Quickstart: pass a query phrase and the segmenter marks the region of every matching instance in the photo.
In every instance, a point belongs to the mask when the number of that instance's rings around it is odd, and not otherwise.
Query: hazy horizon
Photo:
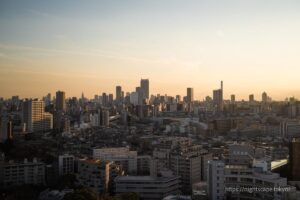
[[[85,96],[91,98],[104,92],[115,94],[115,86],[120,84],[125,92],[134,91],[141,78],[150,78],[150,94],[186,95],[186,87],[193,87],[195,100],[201,100],[207,96],[212,96],[212,90],[220,87],[220,81],[224,80],[224,98],[229,99],[231,94],[235,94],[238,100],[248,100],[249,94],[254,94],[256,100],[261,100],[261,94],[265,91],[275,100],[282,100],[287,97],[300,97],[300,58],[298,54],[300,50],[300,1],[275,1],[268,2],[236,0],[220,1],[212,0],[198,1],[194,0],[184,1],[171,0],[155,1],[138,0],[120,1],[84,1],[80,0],[66,1],[44,1],[32,0],[26,1],[10,0],[1,0],[0,8],[0,96],[7,98],[16,95],[23,97],[41,97],[50,92],[54,95],[57,90],[65,91],[67,96],[80,96],[83,91]]]

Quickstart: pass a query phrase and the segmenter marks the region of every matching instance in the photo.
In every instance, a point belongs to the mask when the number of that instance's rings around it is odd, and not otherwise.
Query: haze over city
[[[236,0],[220,1],[91,1],[87,3],[80,0],[70,1],[0,1],[0,92],[3,97],[18,95],[22,97],[41,97],[49,92],[53,93],[58,90],[65,90],[68,96],[80,96],[83,91],[87,97],[104,92],[113,92],[116,85],[122,85],[124,91],[133,91],[141,78],[149,78],[151,82],[150,94],[184,95],[187,87],[194,87],[195,99],[202,100],[206,96],[212,96],[212,90],[218,86],[220,80],[224,80],[224,98],[229,99],[231,94],[236,94],[236,99],[247,99],[249,94],[259,97],[264,90],[275,100],[281,100],[291,96],[300,97],[299,85],[300,61],[298,54],[300,50],[300,40],[299,1],[271,1],[240,1]]]
[[[300,2],[300,0],[184,0],[0,0],[0,199],[7,200],[246,200],[300,200]]]

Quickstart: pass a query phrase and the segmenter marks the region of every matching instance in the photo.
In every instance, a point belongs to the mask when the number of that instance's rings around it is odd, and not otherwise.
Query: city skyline
[[[38,97],[39,96],[25,97],[21,97],[18,95],[13,95],[7,98],[8,99],[12,98],[17,96],[22,99],[41,99],[48,98],[50,94],[50,100],[59,94],[59,100],[55,98],[56,104],[60,104],[63,110],[63,101],[65,101],[61,99],[66,99],[74,97],[81,98],[86,98],[91,100],[97,97],[97,98],[104,95],[108,97],[108,96],[112,95],[114,100],[120,100],[121,96],[125,97],[127,94],[132,95],[132,93],[141,92],[143,98],[150,99],[153,95],[153,97],[157,97],[158,95],[163,96],[171,96],[175,98],[178,96],[181,98],[186,97],[188,102],[199,101],[205,101],[207,97],[214,99],[216,95],[219,95],[219,91],[222,91],[220,95],[221,101],[225,100],[232,101],[267,101],[263,98],[270,98],[270,100],[275,100],[265,91],[255,96],[254,94],[249,94],[247,98],[242,98],[240,99],[236,98],[236,94],[232,94],[228,97],[223,98],[223,81],[220,82],[220,88],[212,90],[212,95],[206,95],[205,98],[201,99],[194,98],[194,87],[186,87],[186,93],[182,94],[171,95],[165,94],[154,94],[149,91],[150,83],[150,79],[141,79],[140,85],[136,85],[135,90],[128,91],[124,91],[121,85],[115,85],[115,91],[110,92],[104,91],[99,93],[95,93],[92,97],[87,97],[83,92],[78,96],[73,96],[71,95],[67,96],[65,91],[58,90],[53,93],[49,92],[45,95]],[[145,84],[145,80],[147,84],[146,88],[143,88],[143,84]],[[293,96],[285,98],[289,98],[296,98]],[[234,99],[232,99],[233,97],[234,95]],[[59,103],[56,101],[60,101]]]
[[[6,97],[4,96],[0,96],[1,99],[1,97],[7,99],[8,99],[14,96],[18,96],[22,99],[42,99],[48,95],[49,93],[53,97],[59,93],[64,93],[64,95],[68,98],[75,97],[80,98],[84,97],[88,99],[92,99],[96,97],[94,95],[101,96],[104,94],[109,95],[113,95],[113,99],[117,99],[118,94],[117,95],[117,90],[119,90],[118,93],[122,93],[125,97],[127,93],[131,94],[133,92],[137,92],[137,88],[141,88],[141,85],[137,84],[131,89],[133,90],[124,91],[124,90],[123,86],[119,84],[120,85],[115,85],[115,87],[113,91],[107,91],[107,90],[92,94],[91,96],[87,96],[84,91],[77,95],[66,95],[69,92],[64,90],[58,89],[54,91],[49,92],[45,92],[40,96],[37,95],[33,96],[21,96],[18,94]],[[239,98],[235,93],[226,92],[230,95],[224,95],[224,100],[232,100],[232,95],[234,96],[234,100],[237,101],[249,101],[250,98],[255,101],[262,101],[262,97],[263,93],[265,93],[273,100],[278,101],[282,101],[286,100],[286,98],[294,98],[298,99],[294,96],[287,96],[285,99],[273,99],[273,97],[269,95],[269,93],[265,91],[260,92],[262,93],[253,94],[255,93],[250,93],[243,98]],[[141,81],[145,80],[149,82],[148,83],[150,88],[149,95],[149,99],[152,95],[155,96],[159,95],[162,96],[170,96],[175,97],[178,95],[181,97],[185,97],[190,98],[188,97],[191,93],[193,97],[194,95],[194,87],[186,87],[182,93],[171,94],[165,93],[151,93],[151,81],[148,79],[143,79],[142,77]],[[223,95],[224,94],[223,85],[223,80],[219,83],[221,84],[219,88],[218,86],[211,90],[210,94],[204,95],[203,98],[197,98],[192,97],[193,101],[204,101],[206,97],[214,98],[214,92],[217,91],[222,90]],[[188,92],[191,88],[192,92]]]
[[[207,199],[212,200],[247,199],[260,200],[264,199],[291,200],[300,199],[300,56],[300,0],[274,0],[270,1],[252,0],[124,0],[0,0],[0,199],[13,200],[189,200]]]
[[[195,99],[203,99],[207,95],[212,96],[212,90],[218,87],[218,82],[222,80],[226,83],[223,96],[228,100],[231,94],[235,94],[237,99],[247,99],[250,93],[257,99],[264,90],[275,100],[282,100],[290,96],[300,97],[299,81],[300,61],[297,54],[300,50],[300,41],[298,37],[300,32],[299,13],[300,2],[296,1],[272,1],[272,4],[259,1],[190,1],[186,2],[165,0],[160,2],[146,1],[92,1],[88,4],[81,1],[42,1],[31,0],[25,1],[0,1],[0,90],[1,96],[7,98],[17,94],[23,97],[40,97],[49,92],[53,93],[59,90],[66,91],[68,96],[80,96],[83,91],[89,99],[95,94],[114,91],[116,85],[122,85],[124,91],[133,91],[139,79],[145,77],[151,80],[151,94],[184,95],[187,87],[193,87]]]

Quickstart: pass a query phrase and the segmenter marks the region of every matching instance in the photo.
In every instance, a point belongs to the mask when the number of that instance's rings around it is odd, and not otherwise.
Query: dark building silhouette
[[[300,138],[295,138],[290,142],[289,149],[289,165],[290,177],[292,181],[300,181]]]

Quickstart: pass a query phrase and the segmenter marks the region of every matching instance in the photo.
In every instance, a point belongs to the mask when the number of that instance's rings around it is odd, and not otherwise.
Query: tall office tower
[[[234,104],[235,102],[235,95],[233,93],[231,96],[231,103]]]
[[[116,100],[119,101],[122,99],[122,87],[120,86],[116,86]]]
[[[221,81],[221,88],[216,90],[213,90],[213,102],[216,107],[218,112],[222,112],[223,110],[223,81]]]
[[[108,97],[106,93],[102,93],[102,105],[105,106],[108,104]]]
[[[263,92],[262,95],[262,102],[265,103],[268,101],[268,97],[266,92]]]
[[[251,94],[249,96],[249,102],[254,102],[254,96],[255,95]]]
[[[295,138],[290,142],[289,147],[289,160],[290,176],[293,181],[300,181],[300,138]]]
[[[26,130],[29,132],[43,131],[48,130],[53,128],[53,118],[52,114],[45,112],[44,111],[44,102],[40,100],[36,99],[32,100],[26,100],[23,104],[23,122],[24,122],[26,126]]]
[[[65,92],[61,91],[57,91],[56,94],[56,110],[58,111],[62,111],[62,112],[66,111],[65,95]]]
[[[213,93],[213,102],[215,106],[217,109],[217,111],[222,111],[223,109],[223,103],[222,94],[222,90],[220,89],[216,89],[218,90],[214,90]]]
[[[194,101],[194,93],[193,88],[187,88],[187,102],[190,103]]]
[[[138,105],[142,105],[143,103],[144,98],[144,94],[142,88],[140,87],[136,87],[137,98],[138,104]]]
[[[145,98],[149,99],[149,79],[141,79],[140,83],[141,91],[142,89],[143,98]]]

